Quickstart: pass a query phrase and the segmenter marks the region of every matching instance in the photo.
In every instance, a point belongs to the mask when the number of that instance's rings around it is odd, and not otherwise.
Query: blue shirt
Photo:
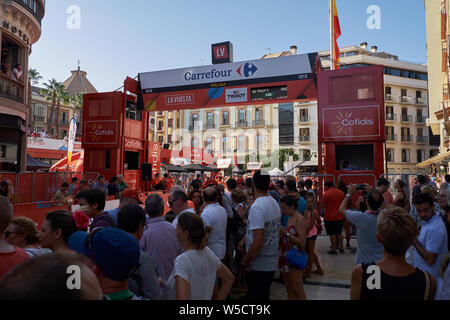
[[[378,215],[365,212],[347,210],[345,216],[346,220],[356,226],[357,234],[357,251],[355,259],[355,264],[369,263],[376,262],[383,259],[384,255],[384,249],[381,243],[379,243],[376,237],[377,229]]]

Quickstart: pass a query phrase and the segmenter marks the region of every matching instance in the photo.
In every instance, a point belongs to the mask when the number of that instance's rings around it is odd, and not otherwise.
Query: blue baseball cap
[[[123,281],[128,278],[139,263],[140,255],[140,250],[138,241],[133,237],[124,231],[117,228],[107,227],[109,228],[103,228],[93,234],[91,240],[91,252],[86,243],[89,233],[79,231],[72,234],[68,241],[69,248],[90,258],[98,267],[106,277],[115,281]]]

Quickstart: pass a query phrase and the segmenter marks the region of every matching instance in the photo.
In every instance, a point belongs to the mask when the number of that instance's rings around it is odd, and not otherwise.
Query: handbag
[[[295,248],[292,248],[292,249],[288,251],[286,256],[287,262],[296,268],[296,269],[303,270],[305,269],[308,259],[308,255],[305,253]],[[288,237],[286,237],[286,241],[288,245]]]

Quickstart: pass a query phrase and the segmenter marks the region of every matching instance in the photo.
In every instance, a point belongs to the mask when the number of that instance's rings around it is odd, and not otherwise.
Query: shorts
[[[317,239],[317,235],[313,236],[309,238],[305,239],[308,241],[316,241]]]
[[[344,223],[343,224],[344,220],[333,221],[325,220],[325,226],[327,234],[328,235],[338,235],[342,234],[343,227]]]

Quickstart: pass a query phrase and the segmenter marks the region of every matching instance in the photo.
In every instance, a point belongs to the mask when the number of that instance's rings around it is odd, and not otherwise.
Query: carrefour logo
[[[207,72],[196,73],[190,72],[186,72],[184,75],[184,79],[187,81],[207,80],[210,79],[222,80],[225,78],[230,78],[234,74],[232,69],[224,70],[220,70],[212,69],[211,71]],[[257,72],[258,68],[252,63],[245,63],[247,64],[240,65],[238,69],[235,71],[239,76],[247,78],[253,76]]]

